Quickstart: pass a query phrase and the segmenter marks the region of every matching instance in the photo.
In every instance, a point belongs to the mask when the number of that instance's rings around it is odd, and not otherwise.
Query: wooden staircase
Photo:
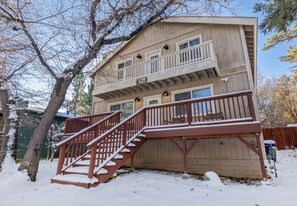
[[[124,163],[135,154],[145,141],[145,136],[143,133],[144,121],[142,121],[144,113],[140,112],[137,113],[120,123],[120,112],[116,112],[71,136],[55,146],[60,147],[60,152],[57,175],[51,179],[51,183],[69,184],[88,188],[96,186],[109,180]]]

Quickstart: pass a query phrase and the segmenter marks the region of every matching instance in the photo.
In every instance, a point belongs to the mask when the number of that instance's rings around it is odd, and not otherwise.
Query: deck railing
[[[67,119],[65,125],[65,129],[64,134],[69,134],[78,132],[81,130],[98,122],[112,114],[112,112],[107,112],[109,113],[105,113],[94,115],[85,116],[81,117],[78,117]]]
[[[159,105],[155,106],[151,106],[146,108],[146,127],[158,127],[167,125],[184,124],[188,125],[199,124],[211,124],[225,122],[248,121],[254,121],[256,120],[252,98],[252,91],[246,91],[244,92],[239,92],[219,95],[191,100]]]
[[[117,82],[129,80],[149,76],[147,75],[155,74],[192,64],[211,60],[215,60],[216,58],[213,47],[212,41],[208,41],[198,45],[169,54],[161,56],[161,57],[138,63],[122,69],[117,69],[109,71],[99,71],[97,74],[97,81],[96,85],[100,86]]]
[[[91,150],[91,154],[88,178],[93,178],[96,168],[97,170],[101,168],[119,151],[123,148],[126,147],[130,140],[146,128],[159,127],[169,127],[184,126],[204,124],[212,124],[227,123],[249,121],[255,121],[256,119],[251,91],[247,91],[243,92],[238,92],[191,100],[153,106],[143,108],[122,122],[93,140],[87,145]]]
[[[118,125],[120,121],[120,110],[98,121],[94,124],[83,129],[77,133],[62,141],[55,145],[55,147],[60,147],[60,151],[57,172],[59,174],[73,164],[77,159],[83,155],[85,155],[88,149],[87,144],[97,137],[116,125]],[[105,114],[101,116],[106,116],[106,112]],[[94,119],[98,120],[96,116]]]

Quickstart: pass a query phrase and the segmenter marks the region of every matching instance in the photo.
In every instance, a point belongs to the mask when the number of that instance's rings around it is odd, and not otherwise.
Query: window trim
[[[209,97],[214,96],[213,88],[213,84],[209,84],[200,86],[196,87],[193,87],[185,89],[178,90],[172,91],[172,102],[178,102],[180,101],[175,101],[175,95],[180,93],[189,92],[190,92],[191,96],[191,99],[189,100],[195,100],[192,97],[192,92],[193,90],[197,90],[201,89],[210,88],[211,94]],[[215,104],[211,103],[212,110],[214,109],[214,105]],[[183,116],[187,117],[187,114],[186,114]],[[199,98],[194,98],[197,99],[201,99]],[[183,100],[181,101],[185,101],[187,100]],[[205,98],[203,97],[202,97],[200,98]],[[205,114],[207,114],[206,112]],[[193,110],[192,111],[193,113]]]
[[[192,99],[192,92],[193,90],[197,90],[201,89],[210,88],[211,92],[211,96],[215,95],[214,94],[213,89],[213,84],[206,84],[208,85],[204,85],[196,87],[192,87],[184,89],[172,91],[172,102],[176,102],[175,99],[175,94],[177,94],[187,92],[191,92],[191,101]],[[195,98],[198,99],[200,98]]]
[[[158,49],[151,51],[147,53],[145,53],[145,61],[149,61],[149,59],[148,59],[150,55],[158,54],[159,55],[159,59],[161,59],[162,55],[162,51],[161,49]],[[152,72],[150,71],[149,73],[150,67],[149,69],[149,64],[147,63],[145,64],[146,70],[149,74],[159,73],[157,72]],[[161,60],[159,63],[160,71],[162,70]]]
[[[146,61],[150,60],[147,58],[151,55],[155,54],[159,54],[161,58],[162,54],[162,50],[161,49],[157,49],[146,53],[145,54],[145,61]]]
[[[108,103],[108,111],[111,112],[111,106],[124,103],[131,102],[133,103],[133,114],[135,111],[135,104],[133,99],[128,99],[130,100],[126,100],[110,103]]]
[[[182,43],[189,42],[191,40],[196,39],[198,37],[200,39],[200,43],[199,44],[203,43],[202,42],[202,34],[201,34],[194,36],[187,39],[182,40],[178,42],[176,42],[176,51],[182,51],[179,49],[179,45],[184,44]]]
[[[158,95],[152,95],[143,97],[143,107],[146,107],[150,105],[145,105],[147,99],[152,98],[159,98],[160,100],[160,106],[162,103],[162,95],[160,94],[156,94]]]
[[[118,65],[124,62],[131,60],[132,62],[131,66],[134,64],[133,57],[129,57],[131,58],[124,59],[120,61],[116,62],[116,69],[118,70],[122,70],[118,68]],[[125,67],[123,68],[121,69],[123,69],[127,68]]]

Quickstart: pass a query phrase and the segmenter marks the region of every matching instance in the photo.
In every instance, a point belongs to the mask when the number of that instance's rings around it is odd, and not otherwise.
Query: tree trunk
[[[57,79],[48,105],[38,125],[33,134],[28,147],[25,153],[23,160],[20,165],[19,170],[26,170],[31,181],[36,181],[36,177],[38,169],[42,144],[47,135],[49,129],[50,129],[52,121],[56,115],[56,114],[63,103],[68,88],[71,83],[72,78],[66,79],[61,78]]]
[[[0,98],[2,107],[3,119],[4,120],[3,137],[0,152],[0,169],[3,169],[3,165],[5,158],[11,158],[15,159],[15,145],[17,137],[18,119],[16,112],[16,106],[14,100],[10,100],[9,93],[9,91],[5,88],[4,87],[6,86],[1,86],[5,89],[0,90]]]

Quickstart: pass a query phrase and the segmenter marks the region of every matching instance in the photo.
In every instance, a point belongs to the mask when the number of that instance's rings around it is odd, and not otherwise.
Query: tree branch
[[[96,40],[96,28],[97,26],[95,18],[96,10],[97,7],[101,0],[96,0],[92,2],[90,13],[91,30],[91,36],[93,40],[94,43]]]
[[[50,66],[48,65],[41,52],[41,51],[38,46],[32,35],[29,32],[25,24],[23,19],[20,19],[15,17],[6,10],[5,9],[5,8],[0,5],[0,9],[6,14],[9,16],[7,17],[11,19],[10,20],[16,23],[19,23],[22,28],[22,30],[29,40],[31,44],[37,55],[37,56],[41,63],[50,74],[55,78],[57,78],[57,76]]]
[[[175,2],[174,0],[171,0],[167,2],[156,14],[151,17],[143,24],[130,33],[128,36],[123,36],[110,39],[105,39],[103,43],[105,45],[112,44],[120,42],[129,40],[139,33],[141,31],[147,26],[151,24],[166,18],[161,18],[161,16],[169,6]]]

